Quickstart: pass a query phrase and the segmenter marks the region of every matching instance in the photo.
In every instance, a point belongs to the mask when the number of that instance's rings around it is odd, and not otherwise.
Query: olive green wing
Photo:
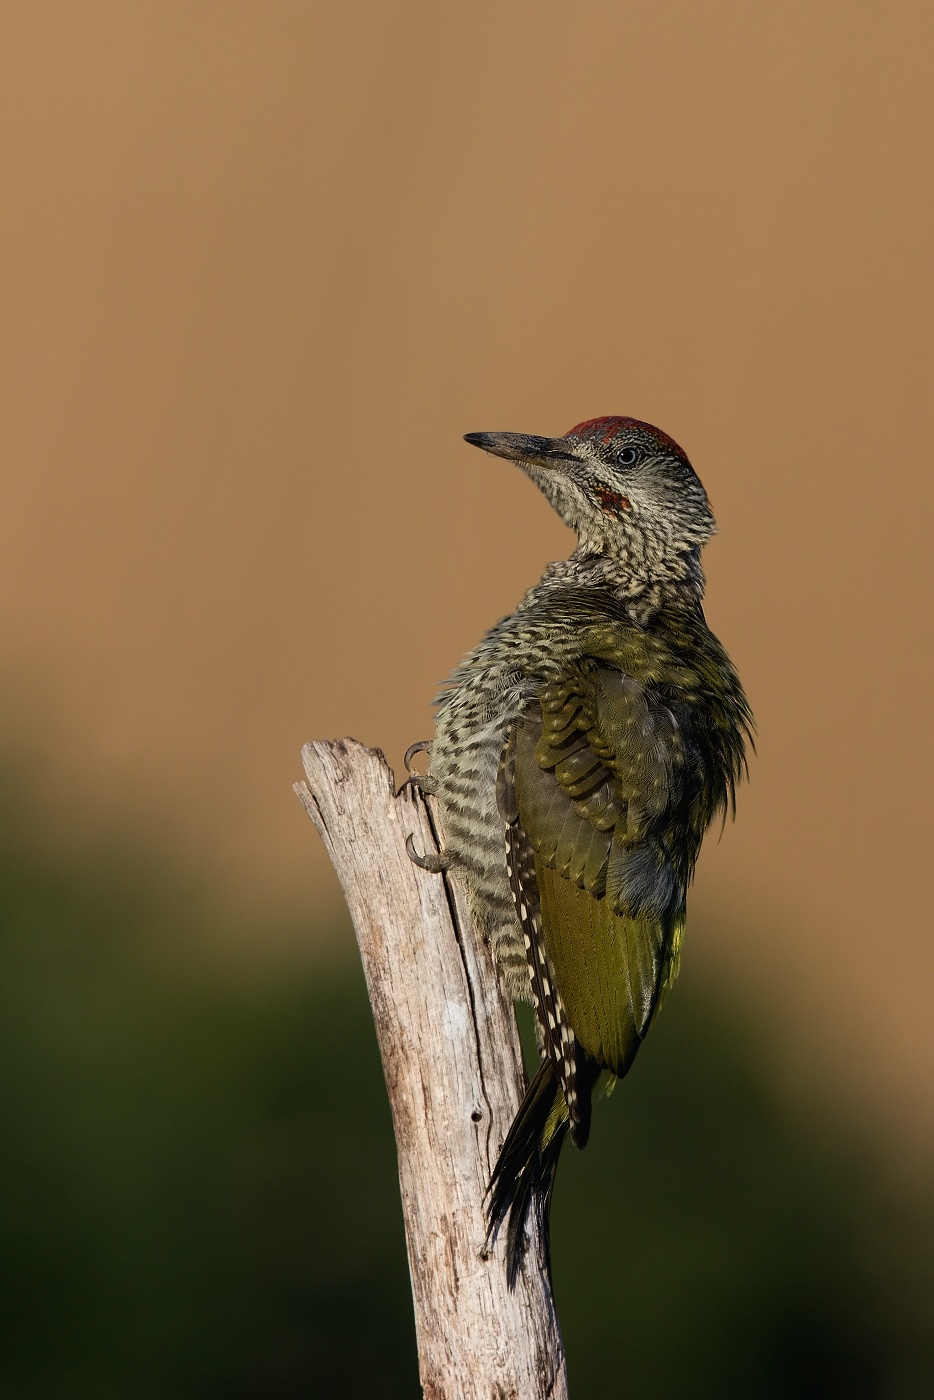
[[[553,982],[553,1002],[588,1058],[617,1075],[625,1074],[646,1032],[673,964],[683,916],[684,890],[669,859],[665,818],[678,798],[684,750],[677,723],[664,705],[637,681],[614,668],[584,663],[542,687],[538,705],[514,724],[501,765],[501,809],[508,823],[507,848],[526,852],[521,879],[512,860],[513,892],[531,914],[524,924],[534,987],[544,977]],[[568,1056],[546,1024],[546,1044],[555,1063]]]

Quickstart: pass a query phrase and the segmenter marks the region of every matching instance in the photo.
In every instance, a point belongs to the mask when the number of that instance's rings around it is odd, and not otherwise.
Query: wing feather
[[[579,664],[541,688],[540,703],[514,725],[510,741],[510,816],[533,852],[539,931],[547,971],[551,973],[563,1013],[585,1053],[617,1075],[625,1074],[649,1025],[659,997],[675,929],[685,894],[666,856],[663,819],[679,795],[683,763],[673,716],[635,679],[607,665]]]
[[[549,961],[543,935],[540,894],[535,868],[535,855],[525,829],[519,822],[513,781],[516,769],[519,726],[514,724],[501,756],[497,778],[497,794],[499,809],[506,822],[506,862],[509,881],[524,941],[533,1001],[542,1045],[556,1069],[567,1109],[571,1136],[582,1146],[589,1130],[590,1096],[579,1092],[577,1041],[565,1010],[559,988]]]

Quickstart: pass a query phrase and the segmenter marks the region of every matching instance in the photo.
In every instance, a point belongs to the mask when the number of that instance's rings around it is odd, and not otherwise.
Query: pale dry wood
[[[427,873],[410,862],[403,843],[412,832],[417,850],[434,850],[436,813],[410,783],[395,796],[392,774],[381,753],[348,740],[306,745],[302,755],[307,781],[294,786],[319,832],[341,882],[356,931],[377,1032],[394,1123],[415,1314],[421,1381],[428,1400],[567,1400],[564,1356],[548,1278],[537,1240],[530,1240],[526,1263],[514,1293],[507,1289],[503,1244],[486,1254],[483,1198],[496,1156],[520,1101],[525,1081],[513,1009],[499,989],[487,950],[474,935],[465,900],[454,879]]]

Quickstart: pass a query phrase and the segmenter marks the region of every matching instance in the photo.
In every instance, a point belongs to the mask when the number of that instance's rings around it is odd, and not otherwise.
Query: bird
[[[466,434],[466,443],[519,465],[578,538],[569,558],[550,564],[513,613],[496,623],[451,674],[437,699],[434,739],[411,746],[405,767],[439,803],[443,844],[439,852],[420,855],[409,840],[409,855],[429,871],[457,871],[466,886],[471,917],[489,947],[500,981],[513,1000],[532,1003],[541,1058],[496,1160],[486,1198],[488,1247],[506,1223],[506,1267],[510,1289],[517,1283],[532,1227],[538,1229],[550,1274],[550,1204],[559,1157],[567,1137],[582,1150],[589,1139],[593,1100],[627,1074],[679,970],[688,891],[705,832],[716,817],[735,813],[736,795],[754,739],[754,719],[736,670],[704,618],[701,551],[717,530],[707,494],[685,453],[668,434],[640,419],[613,415],[582,421],[560,438],[498,431]],[[416,750],[428,750],[428,770],[420,777],[411,765]]]

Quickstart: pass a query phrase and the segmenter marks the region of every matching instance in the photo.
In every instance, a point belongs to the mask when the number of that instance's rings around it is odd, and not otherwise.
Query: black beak
[[[551,438],[507,432],[489,433],[470,433],[465,435],[465,441],[489,453],[518,462],[545,466],[579,459],[570,449],[566,438]]]

